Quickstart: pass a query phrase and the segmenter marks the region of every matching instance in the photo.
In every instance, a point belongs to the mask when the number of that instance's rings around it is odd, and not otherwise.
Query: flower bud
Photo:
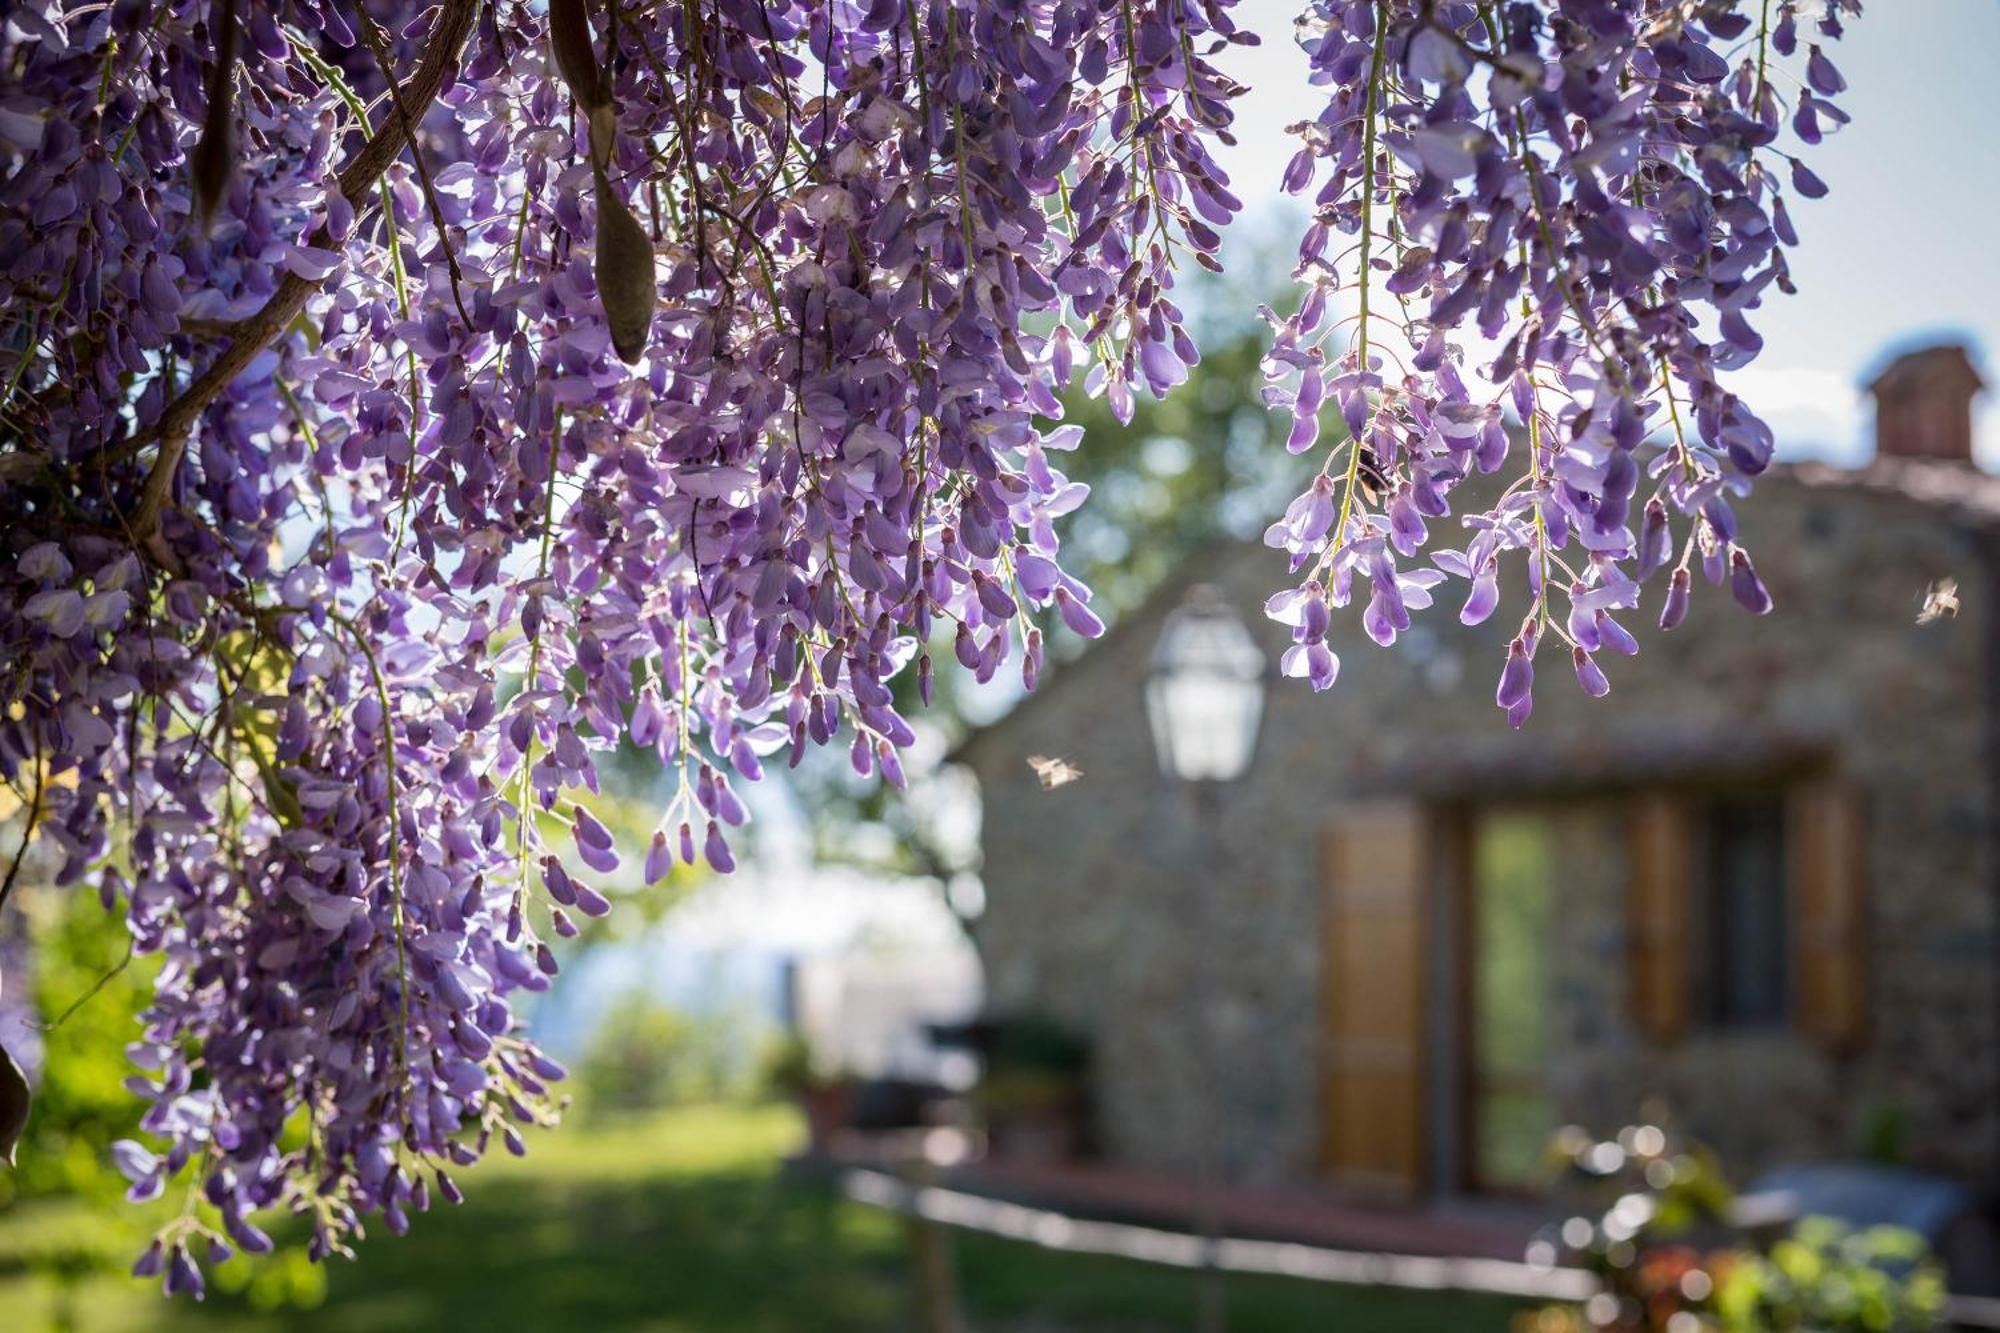
[[[1689,607],[1690,595],[1690,577],[1686,568],[1675,569],[1659,620],[1659,628],[1663,631],[1668,631],[1678,626],[1685,618]]]
[[[1533,679],[1532,662],[1522,639],[1517,637],[1510,643],[1507,659],[1496,692],[1496,704],[1510,712],[1520,703],[1532,695]]]
[[[1609,693],[1609,682],[1590,654],[1580,646],[1573,649],[1573,664],[1579,684],[1591,697],[1602,697]]]
[[[1740,548],[1733,548],[1730,559],[1731,573],[1730,577],[1732,594],[1741,606],[1755,614],[1762,615],[1771,612],[1773,600],[1756,572],[1748,555]]]

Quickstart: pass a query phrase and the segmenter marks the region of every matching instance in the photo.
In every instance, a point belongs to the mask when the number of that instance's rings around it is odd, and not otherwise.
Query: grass
[[[468,1203],[418,1217],[405,1238],[374,1237],[360,1247],[360,1260],[305,1272],[300,1259],[265,1265],[252,1278],[239,1262],[226,1266],[205,1305],[163,1301],[152,1286],[109,1275],[88,1279],[72,1292],[68,1311],[77,1329],[319,1333],[439,1329],[650,1330],[659,1333],[885,1333],[912,1328],[903,1220],[780,1178],[779,1159],[799,1141],[797,1118],[783,1108],[702,1107],[609,1124],[577,1125],[537,1140],[525,1161],[498,1160],[465,1175]],[[1060,1254],[982,1236],[959,1235],[953,1242],[969,1326],[976,1333],[1165,1333],[1192,1325],[1193,1278],[1127,1260]],[[1231,1333],[1328,1329],[1403,1331],[1505,1329],[1511,1305],[1486,1299],[1334,1287],[1279,1279],[1232,1279],[1229,1292]],[[0,1270],[0,1327],[22,1330],[58,1327],[56,1290],[50,1278]],[[286,1289],[312,1296],[322,1285],[324,1299],[310,1308],[258,1308]],[[59,1219],[27,1205],[0,1225],[15,1232]]]

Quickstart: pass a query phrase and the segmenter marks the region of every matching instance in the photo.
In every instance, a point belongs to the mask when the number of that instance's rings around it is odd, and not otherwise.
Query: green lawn
[[[887,1332],[911,1327],[902,1220],[779,1178],[779,1160],[799,1139],[796,1118],[784,1109],[698,1108],[604,1126],[575,1125],[537,1139],[526,1161],[499,1159],[464,1176],[469,1203],[418,1217],[406,1238],[377,1237],[361,1247],[359,1262],[328,1265],[324,1301],[311,1309],[259,1310],[254,1298],[282,1283],[290,1268],[267,1269],[259,1290],[213,1291],[205,1306],[166,1302],[154,1288],[123,1279],[95,1278],[77,1293],[72,1306],[80,1329],[367,1331],[633,1329],[711,1333]],[[958,1236],[955,1247],[969,1324],[976,1333],[1149,1333],[1191,1326],[1191,1276],[1122,1260],[1063,1255],[986,1237]],[[1510,1306],[1490,1300],[1340,1288],[1275,1279],[1232,1280],[1229,1295],[1232,1333],[1262,1330],[1504,1330]],[[0,1328],[19,1330],[55,1327],[51,1282],[0,1269]],[[0,1220],[0,1231],[32,1230],[58,1215],[37,1216],[29,1205]]]

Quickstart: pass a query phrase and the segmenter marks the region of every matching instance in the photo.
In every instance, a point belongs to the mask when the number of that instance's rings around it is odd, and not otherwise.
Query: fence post
[[[960,1306],[950,1228],[921,1214],[918,1205],[921,1192],[935,1183],[938,1165],[961,1159],[964,1151],[958,1130],[936,1129],[924,1133],[918,1140],[918,1150],[905,1164],[903,1176],[911,1191],[905,1221],[911,1249],[911,1275],[918,1333],[965,1333]]]

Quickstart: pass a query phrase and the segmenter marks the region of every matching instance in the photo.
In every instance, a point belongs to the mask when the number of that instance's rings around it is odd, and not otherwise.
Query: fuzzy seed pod
[[[636,363],[645,350],[657,301],[657,284],[654,249],[643,227],[610,187],[601,165],[594,170],[597,219],[595,275],[615,351],[626,364]]]
[[[551,43],[558,71],[577,102],[588,111],[607,105],[609,99],[596,54],[589,18],[589,0],[549,0],[548,19]]]

